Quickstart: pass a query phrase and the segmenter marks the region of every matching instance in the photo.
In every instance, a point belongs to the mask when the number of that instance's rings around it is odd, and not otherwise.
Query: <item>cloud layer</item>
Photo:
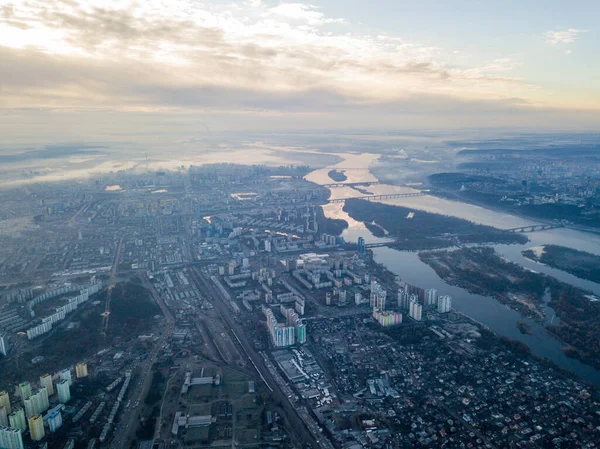
[[[149,112],[185,111],[195,113],[210,112],[214,114],[334,114],[423,114],[500,113],[539,107],[539,88],[515,75],[522,63],[513,56],[490,60],[477,66],[459,64],[454,49],[421,44],[400,36],[356,34],[354,27],[343,18],[328,17],[316,7],[302,3],[281,3],[272,7],[259,0],[250,0],[221,5],[188,0],[126,0],[118,2],[107,0],[29,0],[0,7],[0,108],[42,108],[55,111],[98,110]],[[570,29],[547,34],[548,44],[572,43],[583,30]]]
[[[315,7],[299,3],[285,3],[271,8],[256,0],[219,8],[184,2],[134,2],[129,4],[97,1],[85,4],[68,0],[53,1],[32,1],[24,6],[8,5],[2,9],[2,59],[6,68],[1,77],[10,104],[56,107],[104,106],[131,107],[205,106],[216,101],[239,107],[252,107],[253,99],[267,99],[265,107],[305,92],[322,92],[327,105],[333,97],[344,103],[386,102],[420,93],[447,95],[473,99],[486,98],[505,98],[530,88],[509,73],[516,64],[508,58],[494,61],[480,67],[456,68],[440,62],[444,56],[441,49],[419,45],[398,37],[354,35],[347,30],[343,19],[326,17]],[[215,98],[221,89],[226,96],[239,97],[239,104]]]

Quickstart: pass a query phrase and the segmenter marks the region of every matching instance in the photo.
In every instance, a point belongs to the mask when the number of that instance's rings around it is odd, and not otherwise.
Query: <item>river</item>
[[[566,356],[561,349],[565,346],[541,325],[502,304],[493,298],[470,293],[462,288],[449,285],[437,275],[433,269],[419,259],[417,253],[382,247],[373,249],[375,261],[381,263],[408,283],[425,288],[435,288],[442,294],[452,295],[452,307],[475,319],[499,334],[522,342],[528,345],[534,355],[547,358],[585,381],[600,387],[600,371],[588,365]],[[524,258],[521,253],[525,248],[550,244],[558,244],[600,255],[600,235],[563,228],[527,234],[531,241],[523,245],[494,245],[497,252],[504,257],[527,268],[550,275],[562,281],[591,291],[600,297],[600,284],[581,279],[567,273]],[[388,204],[414,208],[416,213],[420,210],[458,217],[482,224],[504,229],[536,223],[535,221],[465,203],[429,196],[395,199],[380,201]],[[378,155],[368,154],[343,155],[346,159],[335,166],[313,171],[306,178],[314,183],[325,184],[333,182],[327,174],[332,167],[349,168],[345,173],[348,178],[345,182],[361,182],[377,180],[367,168],[360,171],[359,167],[367,167],[376,161]],[[368,244],[387,240],[374,236],[362,223],[352,219],[343,209],[343,203],[325,205],[324,210],[327,217],[347,220],[349,226],[342,234],[347,241],[356,242],[359,236],[363,236]],[[414,190],[409,187],[380,184],[363,188],[375,194],[409,192]],[[356,190],[348,187],[331,188],[333,198],[348,198],[364,195]],[[521,320],[530,326],[531,334],[522,334],[516,324]],[[552,319],[554,312],[547,306],[548,322]]]

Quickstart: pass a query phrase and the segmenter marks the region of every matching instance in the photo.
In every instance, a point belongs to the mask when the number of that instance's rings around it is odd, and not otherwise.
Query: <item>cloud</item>
[[[442,63],[452,51],[417,43],[400,36],[354,34],[343,19],[328,17],[315,6],[302,3],[282,3],[272,7],[255,0],[220,5],[202,4],[189,0],[162,2],[158,0],[112,2],[108,0],[80,1],[65,0],[31,1],[5,6],[0,13],[0,49],[3,68],[0,78],[4,107],[90,107],[124,109],[188,108],[203,107],[218,102],[220,107],[233,110],[257,107],[286,108],[285,102],[306,95],[305,108],[310,98],[316,111],[330,107],[334,97],[337,104],[370,104],[385,103],[423,94],[470,100],[524,96],[534,88],[511,74],[520,64],[509,58],[497,59],[481,66],[464,67]]]
[[[348,24],[346,20],[339,18],[326,18],[324,14],[318,10],[316,6],[300,3],[282,3],[279,5],[269,9],[265,16],[273,16],[289,20],[293,22],[304,22],[313,26],[319,26],[325,24],[337,23],[338,24]]]
[[[549,45],[556,46],[562,44],[574,44],[579,34],[588,32],[588,30],[584,30],[573,28],[563,30],[555,31],[549,31],[545,33],[546,41]]]

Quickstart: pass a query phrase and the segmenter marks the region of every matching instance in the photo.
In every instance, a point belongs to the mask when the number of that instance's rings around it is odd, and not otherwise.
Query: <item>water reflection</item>
[[[600,372],[592,367],[566,356],[562,349],[564,345],[541,325],[502,304],[493,298],[472,294],[462,288],[446,284],[432,268],[422,262],[414,252],[399,251],[384,247],[373,249],[375,260],[381,263],[408,283],[426,288],[434,288],[453,297],[453,307],[475,319],[499,334],[526,343],[536,356],[545,357],[590,383],[600,387]],[[600,285],[574,276],[564,272],[524,258],[520,252],[529,247],[550,244],[556,244],[590,252],[600,255],[600,235],[565,229],[556,229],[528,234],[530,242],[524,245],[495,245],[497,252],[506,259],[530,269],[550,275],[562,281],[593,292],[600,295]],[[504,229],[535,223],[534,221],[473,205],[427,195],[422,197],[392,199],[379,201],[384,203],[466,219],[478,223]],[[354,242],[361,236],[370,244],[386,240],[376,237],[360,222],[353,219],[344,211],[342,203],[324,205],[325,216],[345,220],[349,225],[342,235],[347,241]],[[374,194],[399,193],[414,191],[409,187],[395,186],[381,184],[365,187]],[[321,185],[333,182],[327,175],[330,169],[315,170],[306,178]],[[353,188],[332,188],[332,198],[345,198],[360,196]],[[364,182],[373,180],[363,171],[347,171],[348,182]],[[530,334],[523,334],[517,327],[518,321],[524,321],[530,329]],[[554,312],[546,303],[545,310],[550,321]],[[337,166],[349,167],[348,159]],[[360,162],[358,155],[351,158],[354,163]]]
[[[450,294],[453,299],[452,307],[487,326],[498,334],[521,341],[529,346],[533,354],[540,357],[545,357],[562,367],[577,375],[582,379],[600,387],[600,372],[592,367],[566,356],[562,350],[563,344],[546,330],[543,326],[500,303],[492,297],[487,297],[470,293],[459,287],[448,285],[438,276],[432,268],[420,261],[418,254],[413,252],[399,251],[383,247],[373,249],[375,260],[381,263],[408,283],[425,288],[436,288],[442,294]],[[530,328],[530,334],[524,334],[518,329],[517,324],[522,319]],[[551,319],[553,312],[548,306],[547,311]]]

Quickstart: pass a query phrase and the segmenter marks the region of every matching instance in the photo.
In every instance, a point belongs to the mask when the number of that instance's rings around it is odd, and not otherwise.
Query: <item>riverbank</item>
[[[582,279],[588,280],[593,282],[600,283],[600,256],[566,247],[557,245],[545,245],[541,247],[532,248],[522,251],[523,256],[529,259],[569,273]]]
[[[543,275],[524,269],[518,265],[507,261],[498,256],[492,247],[467,247],[451,251],[420,252],[419,259],[434,269],[437,274],[449,284],[458,286],[472,293],[488,296],[492,296],[502,303],[539,322],[543,322],[545,318],[545,313],[542,307],[542,301],[548,282]]]
[[[556,217],[545,214],[527,213],[527,210],[515,208],[497,201],[486,200],[485,196],[470,194],[468,190],[463,192],[459,191],[445,189],[431,183],[425,185],[432,190],[431,195],[443,199],[481,207],[497,213],[502,213],[525,220],[529,220],[532,224],[535,223],[554,224],[563,217]],[[563,227],[577,231],[600,235],[600,227],[591,226],[579,223],[568,223],[562,222]]]
[[[415,250],[402,250],[402,248],[380,247],[372,249],[376,260],[409,283],[435,289],[453,296],[452,306],[501,336],[520,341],[528,346],[536,357],[545,358],[583,379],[600,387],[600,371],[580,361],[581,357],[573,358],[572,351],[564,350],[568,343],[561,341],[556,332],[550,332],[546,325],[530,319],[524,319],[531,329],[531,333],[523,334],[518,328],[517,322],[523,319],[522,315],[490,296],[477,295],[457,286],[450,285],[437,275],[432,268],[420,260]],[[451,216],[501,229],[535,224],[535,220],[527,220],[499,211],[465,202],[452,201],[439,196],[432,195],[422,197],[391,200],[385,201],[390,205],[398,205],[419,213],[428,212]],[[541,246],[558,242],[569,247],[587,251],[600,255],[600,236],[573,229],[564,228],[528,234],[532,246]],[[521,266],[547,274],[569,284],[575,285],[584,290],[590,290],[600,296],[600,288],[597,284],[577,278],[565,272],[525,259],[520,252],[527,248],[522,244],[493,245],[502,256]],[[388,240],[373,235],[362,221],[354,220],[343,208],[343,202],[324,205],[325,217],[344,220],[348,225],[341,235],[349,242],[356,242],[359,237],[363,237],[367,243],[381,243]],[[340,163],[339,167],[354,166],[368,166],[375,155],[350,155],[349,160]],[[369,170],[360,171],[355,170],[347,172],[350,182],[364,182],[377,180]],[[318,184],[326,184],[331,182],[327,174],[331,168],[312,171],[307,177]],[[392,185],[380,184],[371,188],[375,194],[398,193],[398,188]],[[354,196],[347,188],[332,188],[335,197]],[[354,161],[358,157],[369,160],[365,163]],[[548,319],[554,316],[553,311],[547,310]]]
[[[526,269],[497,255],[492,247],[471,247],[450,251],[420,252],[419,259],[434,269],[437,275],[450,285],[458,286],[474,294],[494,297],[498,301],[543,325],[569,347],[564,349],[566,354],[600,369],[600,301],[591,301],[588,292],[559,281],[549,276]],[[550,301],[549,305],[560,319],[559,324],[547,324],[545,296],[548,289],[550,293]],[[530,332],[524,325],[516,323],[523,335]]]
[[[518,243],[524,244],[528,241],[524,235],[474,223],[470,221],[454,217],[369,201],[357,199],[347,199],[342,209],[353,219],[363,223],[375,237],[395,237],[396,241],[392,246],[397,249],[414,250],[425,250],[452,247],[464,244],[499,243],[507,244]]]

